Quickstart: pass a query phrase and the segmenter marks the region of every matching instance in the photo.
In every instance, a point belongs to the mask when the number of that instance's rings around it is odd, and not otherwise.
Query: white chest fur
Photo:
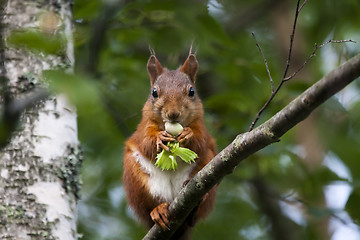
[[[183,183],[189,176],[195,164],[190,165],[178,159],[178,166],[175,171],[171,170],[165,170],[163,171],[159,168],[158,168],[137,151],[133,151],[133,156],[137,162],[141,165],[142,170],[149,175],[148,185],[151,193],[154,197],[162,198],[161,199],[168,202],[174,201],[173,200],[182,187]]]

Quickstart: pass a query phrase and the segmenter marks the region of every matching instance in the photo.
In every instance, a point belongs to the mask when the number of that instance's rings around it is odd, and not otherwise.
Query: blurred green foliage
[[[83,185],[79,207],[79,231],[85,240],[114,239],[141,239],[147,231],[137,223],[127,206],[121,180],[124,141],[134,131],[141,118],[141,109],[150,91],[146,67],[150,46],[155,49],[158,58],[165,67],[175,68],[184,62],[192,42],[200,65],[197,82],[197,88],[204,104],[206,123],[220,150],[230,143],[238,133],[247,131],[257,112],[269,97],[271,89],[264,63],[251,35],[254,31],[268,62],[276,86],[281,79],[285,66],[296,1],[264,0],[251,1],[219,0],[172,1],[168,0],[100,1],[75,0],[73,12],[76,63],[74,76],[56,71],[48,71],[47,76],[53,82],[52,87],[58,91],[66,92],[78,111],[79,136],[85,152],[85,159],[82,172]],[[193,239],[270,239],[275,229],[275,217],[264,210],[272,204],[267,202],[267,192],[256,193],[255,179],[261,179],[263,185],[272,192],[271,196],[282,209],[278,214],[292,224],[291,235],[297,233],[298,239],[327,239],[321,235],[334,229],[319,228],[323,221],[331,220],[336,226],[346,226],[356,231],[359,238],[360,210],[360,117],[359,80],[316,110],[309,124],[300,123],[302,133],[314,138],[317,144],[308,146],[297,127],[286,134],[279,143],[270,146],[246,160],[219,185],[215,210],[206,221],[198,224],[193,233]],[[315,42],[320,44],[330,39],[351,39],[359,42],[360,3],[356,0],[339,1],[333,0],[309,1],[300,13],[295,39],[294,53],[290,73],[296,70],[313,51]],[[360,51],[359,43],[328,44],[321,49],[302,72],[285,85],[262,116],[260,122],[265,121],[326,73]],[[336,184],[342,184],[350,189],[344,197],[346,205],[335,208],[326,204],[325,190]],[[53,53],[61,42],[55,41],[54,45],[42,45],[42,36],[28,32],[26,36],[13,35],[13,44],[21,44],[22,38],[39,39],[42,51]],[[320,159],[314,159],[311,151],[320,152]],[[333,163],[339,164],[345,173],[339,173]],[[290,206],[301,206],[297,211]],[[40,46],[26,45],[32,49]],[[293,217],[294,212],[303,217]],[[287,236],[283,239],[294,239]]]
[[[56,54],[61,55],[64,48],[63,47],[66,41],[64,36],[58,33],[54,34],[48,34],[44,32],[35,30],[22,29],[24,30],[19,30],[11,33],[11,34],[7,40],[10,46],[18,48],[23,48],[39,53]]]

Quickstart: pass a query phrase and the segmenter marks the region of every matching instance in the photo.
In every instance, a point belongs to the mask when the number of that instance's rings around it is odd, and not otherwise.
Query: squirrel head
[[[151,90],[147,103],[144,108],[145,112],[151,120],[163,127],[164,122],[179,122],[183,127],[187,126],[192,122],[196,120],[203,115],[202,105],[196,91],[195,84],[196,76],[198,68],[198,63],[194,54],[190,54],[184,63],[176,70],[169,70],[163,67],[154,55],[150,56],[147,65],[147,70],[150,78]]]

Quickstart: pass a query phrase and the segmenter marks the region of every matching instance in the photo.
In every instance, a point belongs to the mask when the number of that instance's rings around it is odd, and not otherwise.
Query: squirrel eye
[[[195,95],[195,91],[193,87],[190,87],[188,95],[189,97],[193,97]]]
[[[158,93],[156,88],[153,88],[152,92],[152,96],[155,98],[159,97],[158,96]]]

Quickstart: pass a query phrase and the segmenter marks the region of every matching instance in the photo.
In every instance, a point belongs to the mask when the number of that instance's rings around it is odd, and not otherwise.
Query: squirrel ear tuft
[[[197,71],[198,69],[198,63],[196,58],[194,54],[190,54],[183,65],[180,67],[180,71],[184,72],[186,74],[189,76],[192,83],[195,83]]]
[[[163,68],[160,63],[155,56],[156,55],[151,55],[148,61],[147,66],[147,70],[150,78],[151,84],[152,85],[153,85],[158,76],[163,72]]]

